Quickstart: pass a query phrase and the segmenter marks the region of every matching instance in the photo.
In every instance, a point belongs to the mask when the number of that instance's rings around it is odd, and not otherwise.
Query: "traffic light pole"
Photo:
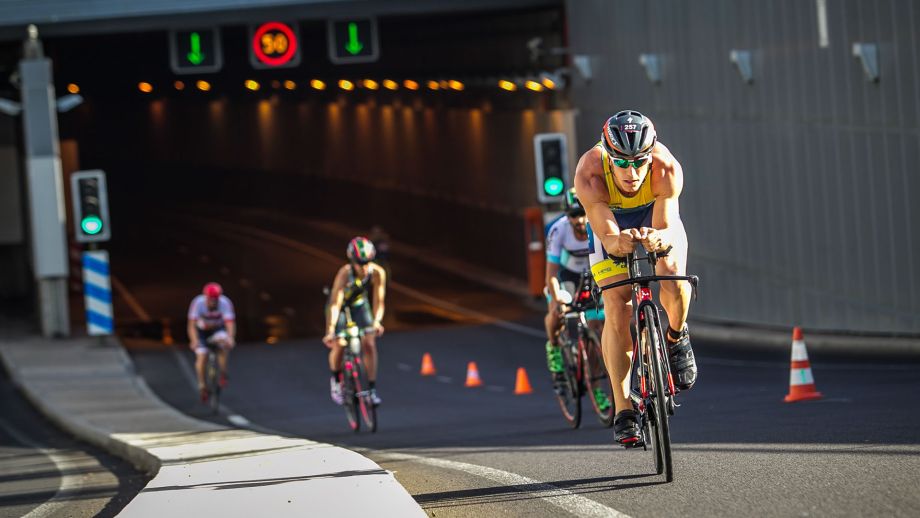
[[[44,57],[36,26],[29,26],[29,34],[23,45],[24,54],[19,66],[21,81],[22,113],[29,211],[30,216],[33,272],[36,278],[41,329],[44,337],[70,336],[67,282],[68,268],[67,256],[66,223],[54,87],[52,81],[51,61]]]

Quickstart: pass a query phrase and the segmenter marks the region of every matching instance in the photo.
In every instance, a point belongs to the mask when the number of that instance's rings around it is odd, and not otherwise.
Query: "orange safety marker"
[[[482,386],[483,383],[479,375],[477,366],[475,362],[472,361],[468,363],[467,377],[465,384],[466,387],[477,387]]]
[[[162,320],[162,343],[165,345],[173,345],[174,341],[171,332],[170,321],[167,317]]]
[[[802,332],[799,327],[795,327],[793,333],[792,353],[790,375],[790,390],[783,400],[787,403],[808,400],[818,399],[822,398],[822,394],[817,391],[812,373]]]
[[[517,371],[516,381],[515,386],[515,395],[520,395],[531,394],[533,390],[529,381],[526,371],[523,367],[519,367]]]
[[[432,376],[436,374],[436,370],[431,356],[429,353],[424,353],[422,361],[421,369],[420,374],[423,376]]]

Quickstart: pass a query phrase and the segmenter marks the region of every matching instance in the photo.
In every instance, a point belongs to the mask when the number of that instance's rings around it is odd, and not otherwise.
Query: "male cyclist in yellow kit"
[[[577,166],[574,185],[588,216],[592,243],[590,261],[595,281],[602,287],[627,277],[625,258],[640,243],[647,251],[670,252],[657,262],[656,273],[660,275],[685,275],[688,244],[686,233],[680,218],[678,199],[683,186],[683,174],[681,166],[667,148],[659,142],[652,122],[638,111],[625,110],[618,113],[606,121],[603,127],[601,141],[581,157]],[[614,424],[616,441],[625,446],[637,443],[640,437],[636,414],[629,397],[630,359],[632,351],[630,324],[632,315],[631,290],[629,285],[603,291],[605,321],[602,342],[605,363],[611,378],[613,400],[617,412]],[[688,390],[696,382],[697,370],[686,323],[691,294],[687,281],[661,281],[660,301],[668,317],[669,327],[666,334],[669,358],[676,388]]]

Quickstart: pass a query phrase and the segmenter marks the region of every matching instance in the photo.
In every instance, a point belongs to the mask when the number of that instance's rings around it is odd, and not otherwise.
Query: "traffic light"
[[[71,188],[76,241],[81,243],[100,242],[110,240],[110,227],[106,187],[105,173],[100,170],[90,170],[73,173],[71,177]]]
[[[538,200],[542,203],[562,202],[568,182],[568,160],[566,146],[566,136],[562,133],[545,133],[535,135],[534,142],[537,188]]]

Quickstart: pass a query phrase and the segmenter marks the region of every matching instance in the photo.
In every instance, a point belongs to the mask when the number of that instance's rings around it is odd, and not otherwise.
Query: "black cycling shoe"
[[[675,387],[680,390],[686,390],[691,388],[695,384],[697,377],[697,368],[694,355],[689,338],[689,332],[686,323],[680,333],[677,342],[670,342],[671,332],[669,328],[668,333],[669,337],[667,340],[669,361],[674,380]]]
[[[614,423],[615,441],[625,447],[633,447],[642,445],[641,431],[639,427],[637,413],[633,410],[625,410],[615,414]]]

